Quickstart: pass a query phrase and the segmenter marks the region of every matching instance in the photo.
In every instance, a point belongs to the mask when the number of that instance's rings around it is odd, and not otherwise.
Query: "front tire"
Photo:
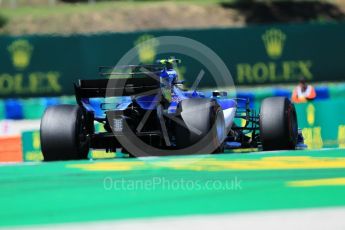
[[[290,150],[294,149],[297,143],[298,131],[297,117],[296,112],[294,105],[290,101],[290,100],[284,97],[273,97],[264,99],[261,105],[260,114],[260,137],[263,149],[264,150]]]
[[[42,118],[41,123],[40,131],[41,147],[44,158],[45,161],[74,160],[87,159],[89,148],[89,143],[85,133],[85,124],[82,110],[79,106],[69,105],[59,105],[50,107],[46,110]]]

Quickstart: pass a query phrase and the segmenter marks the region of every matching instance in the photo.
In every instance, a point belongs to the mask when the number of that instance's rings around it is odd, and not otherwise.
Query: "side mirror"
[[[175,84],[178,85],[183,85],[185,82],[185,80],[179,80],[181,81],[176,81]]]
[[[224,92],[214,91],[212,93],[213,98],[214,97],[226,97],[227,96],[227,92],[222,91]]]

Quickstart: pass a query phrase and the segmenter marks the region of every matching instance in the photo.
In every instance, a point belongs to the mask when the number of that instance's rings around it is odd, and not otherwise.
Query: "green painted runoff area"
[[[171,216],[181,216],[199,214],[216,214],[255,211],[345,206],[345,150],[341,149],[309,150],[262,153],[253,153],[165,157],[140,159],[122,159],[42,163],[25,163],[13,165],[1,165],[0,170],[0,223],[2,227],[109,220],[117,220]]]

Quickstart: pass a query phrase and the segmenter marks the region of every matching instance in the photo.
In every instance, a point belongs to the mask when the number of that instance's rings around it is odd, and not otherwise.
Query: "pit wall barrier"
[[[320,85],[315,87],[317,95],[317,97],[314,101],[295,105],[298,115],[298,122],[305,138],[305,142],[309,149],[315,149],[329,147],[345,148],[345,83],[339,84]],[[0,162],[16,161],[39,161],[43,159],[40,149],[40,144],[39,131],[38,130],[28,130],[23,132],[15,137],[8,138],[3,135],[0,139]],[[59,104],[75,104],[75,99],[72,97],[58,97],[60,98],[10,99],[0,101],[3,107],[0,109],[2,118],[11,119],[40,119],[46,107]],[[238,89],[236,95],[231,95],[228,97],[235,97],[248,98],[250,102],[250,107],[259,109],[262,99],[272,96],[282,96],[291,97],[292,88],[269,88],[242,89]],[[123,155],[120,153],[106,153],[103,151],[90,151],[90,157],[95,158],[110,158]],[[98,126],[95,130],[102,131],[102,127]]]

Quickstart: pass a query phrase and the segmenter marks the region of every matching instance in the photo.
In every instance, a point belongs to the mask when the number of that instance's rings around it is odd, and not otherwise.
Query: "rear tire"
[[[85,133],[85,124],[82,110],[79,106],[69,105],[59,105],[50,107],[46,110],[42,118],[41,123],[40,131],[41,147],[44,158],[45,161],[74,160],[87,159],[89,148],[89,142]]]
[[[184,125],[177,124],[175,131],[176,144],[178,149],[185,148],[187,153],[218,153],[224,151],[225,129],[225,124],[223,112],[218,103],[214,100],[198,98],[184,100],[180,104],[181,114],[181,118],[184,124]]]
[[[262,144],[263,150],[290,150],[294,149],[297,143],[298,131],[297,117],[294,105],[290,101],[290,100],[284,97],[272,97],[264,99],[261,105],[260,114],[260,137]]]

